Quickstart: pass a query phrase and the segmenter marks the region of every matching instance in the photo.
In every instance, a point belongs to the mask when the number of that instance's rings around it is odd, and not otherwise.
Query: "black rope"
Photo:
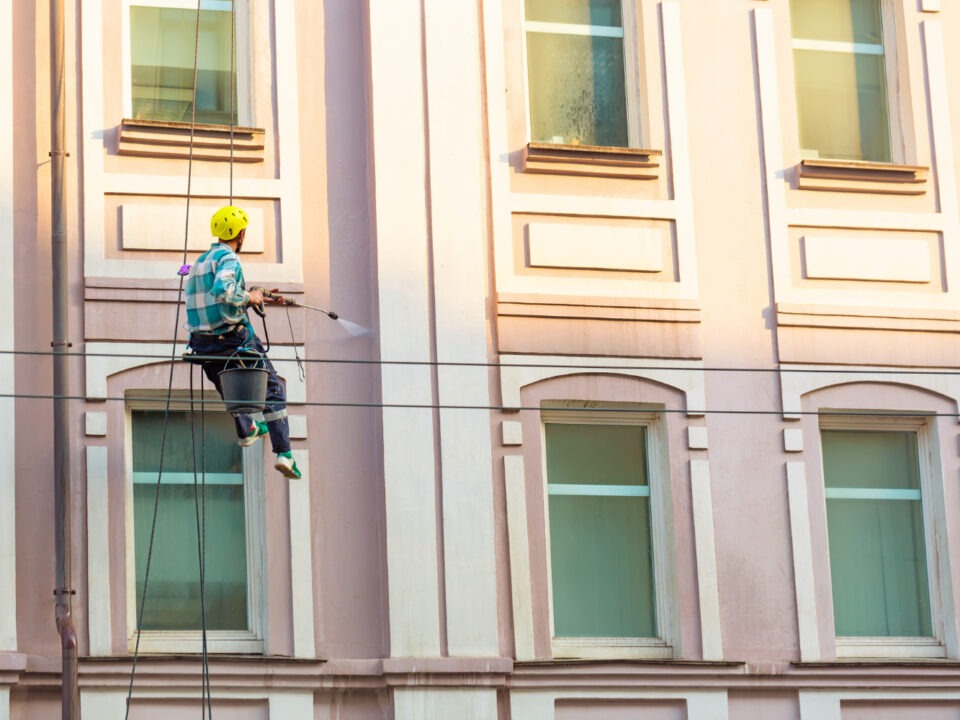
[[[172,391],[173,363],[171,363],[168,394],[166,400],[161,434],[160,449],[160,456],[157,479],[155,487],[154,506],[153,510],[142,593],[136,628],[136,638],[126,705],[125,718],[129,718],[134,679],[137,663],[147,597],[148,593],[149,571],[151,565],[157,521],[164,456]]]
[[[152,560],[160,498],[160,490],[173,386],[173,378],[176,356],[176,346],[182,294],[185,276],[179,275],[178,298],[171,355],[171,361],[161,434],[160,455],[155,492],[150,534],[144,574],[144,580],[141,601],[137,619],[136,638],[125,710],[125,720],[129,717],[142,631],[144,614],[148,592],[148,584]],[[183,264],[186,264],[189,238],[189,220],[196,118],[196,109],[201,0],[197,1],[194,46],[193,87],[189,143],[183,254]]]
[[[205,573],[206,527],[205,438],[205,417],[206,403],[200,402],[200,479],[198,484],[195,402],[193,371],[191,367],[189,388],[190,396],[191,431],[193,462],[194,495],[197,532],[200,606],[202,638],[202,704],[205,695],[206,703],[207,717],[212,719],[212,705],[209,672],[209,661],[205,612]],[[203,383],[201,374],[201,398],[203,395]],[[201,720],[204,715],[202,706]]]
[[[290,314],[290,305],[284,305],[286,316],[291,337],[291,345],[294,350],[295,359],[297,364],[299,378],[301,382],[305,382],[306,376],[304,360],[300,358],[296,343],[296,340]]]
[[[264,312],[261,318],[262,324],[264,332],[264,355],[270,352],[271,346],[266,319],[266,315]],[[251,328],[252,331],[252,325]]]
[[[237,84],[236,71],[236,5],[235,1],[231,3],[231,41],[230,56],[231,62],[230,85],[230,150],[229,173],[229,205],[233,206],[234,190],[234,147],[236,82]]]

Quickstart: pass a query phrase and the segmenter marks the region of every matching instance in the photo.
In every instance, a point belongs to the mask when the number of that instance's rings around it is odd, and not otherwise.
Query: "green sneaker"
[[[269,433],[268,427],[265,422],[255,422],[249,434],[244,438],[238,440],[238,444],[242,447],[248,447],[253,445],[262,437]]]
[[[274,468],[289,479],[301,479],[302,475],[295,461],[292,456],[292,452],[288,452],[277,453],[277,459]]]

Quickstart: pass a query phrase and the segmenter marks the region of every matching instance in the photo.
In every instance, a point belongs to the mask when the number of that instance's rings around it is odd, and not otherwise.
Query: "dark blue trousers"
[[[274,453],[289,452],[291,448],[287,415],[285,388],[283,382],[278,376],[273,365],[266,356],[264,347],[249,325],[241,324],[231,333],[216,336],[197,333],[191,334],[188,345],[195,354],[203,356],[224,356],[224,360],[216,359],[204,360],[201,364],[205,374],[222,398],[223,394],[219,377],[219,373],[227,367],[229,357],[235,354],[239,348],[249,348],[257,351],[263,356],[264,366],[268,373],[266,397],[266,409],[262,415],[268,426],[272,447]],[[238,439],[247,437],[254,425],[254,421],[248,414],[238,414],[234,416]]]

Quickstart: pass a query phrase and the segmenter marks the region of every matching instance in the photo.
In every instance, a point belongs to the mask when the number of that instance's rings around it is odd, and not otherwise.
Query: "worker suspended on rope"
[[[234,416],[239,442],[242,447],[251,446],[263,436],[269,434],[276,460],[274,467],[287,478],[298,479],[302,476],[292,456],[286,406],[285,390],[247,316],[249,306],[260,307],[265,302],[284,304],[285,298],[256,288],[246,289],[242,268],[238,256],[243,243],[249,221],[247,214],[236,206],[227,206],[218,210],[211,218],[211,232],[218,240],[193,264],[186,282],[185,293],[187,320],[186,329],[190,331],[189,349],[200,358],[204,373],[223,398],[219,374],[227,365],[229,356],[235,356],[240,349],[254,350],[261,356],[268,375],[264,422],[259,422],[243,412]]]

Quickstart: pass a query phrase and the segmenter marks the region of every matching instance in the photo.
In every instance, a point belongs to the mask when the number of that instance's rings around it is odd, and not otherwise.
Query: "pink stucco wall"
[[[458,8],[478,22],[464,22],[446,2],[386,4],[337,0],[253,1],[269,22],[256,28],[262,82],[253,104],[267,140],[262,162],[241,168],[242,201],[263,212],[266,250],[245,260],[249,279],[280,277],[285,292],[372,329],[356,339],[321,313],[286,315],[269,313],[277,349],[296,342],[307,359],[304,403],[290,409],[307,420],[293,451],[309,457],[309,502],[297,508],[289,486],[268,469],[265,488],[266,656],[213,659],[218,714],[271,720],[287,706],[318,720],[460,716],[488,720],[602,718],[820,720],[959,718],[956,592],[960,570],[956,357],[960,335],[956,266],[960,155],[959,6],[943,1],[892,3],[896,9],[903,161],[930,168],[931,177],[917,196],[799,190],[788,1],[635,0],[641,140],[661,158],[653,181],[525,172],[521,160],[528,139],[521,1],[485,0]],[[120,0],[67,4],[67,199],[71,358],[69,466],[72,480],[74,615],[80,630],[81,686],[89,703],[123,696],[127,680],[125,391],[167,386],[165,361],[97,374],[99,360],[79,356],[95,342],[125,348],[168,341],[175,331],[175,276],[116,271],[111,262],[180,265],[178,252],[122,249],[123,204],[180,207],[185,161],[118,156],[114,134],[123,114],[115,43],[121,31]],[[654,661],[616,652],[555,659],[551,632],[541,407],[556,400],[659,412],[665,437],[672,656]],[[0,719],[32,720],[57,716],[59,649],[53,613],[53,467],[50,339],[51,327],[48,8],[10,2],[0,13],[13,27],[13,87],[0,87],[0,102],[13,108],[13,187],[0,190],[13,215],[15,378],[15,578],[17,647],[0,649]],[[838,658],[832,610],[818,412],[839,411],[928,415],[940,471],[935,584],[944,599],[935,645],[940,657]],[[932,247],[927,281],[807,277],[803,236],[819,234],[836,239],[919,239]],[[91,579],[110,593],[109,657],[90,658],[97,597],[87,572],[100,549],[89,547],[86,451],[107,448],[109,577]],[[137,700],[138,717],[187,717],[199,683],[195,656],[145,659],[138,686],[163,697]],[[598,269],[592,259],[600,228],[660,237],[661,270]],[[565,226],[579,240],[563,268],[530,263],[530,224]],[[469,397],[490,442],[460,431],[462,416],[438,406],[453,397]],[[385,432],[384,397],[410,399],[407,417],[428,420]],[[226,164],[202,163],[195,169],[200,183],[223,180]],[[466,141],[440,122],[474,111]],[[399,557],[391,552],[425,529],[429,542]],[[87,413],[106,415],[106,434],[87,433]],[[299,510],[307,517],[304,534],[291,539],[289,529]],[[84,396],[102,378],[108,399]],[[520,478],[520,519],[509,485]],[[176,368],[174,388],[187,388],[185,368]],[[797,522],[798,489],[809,511]],[[277,34],[277,20],[290,20],[290,34]],[[197,203],[216,200],[207,184]],[[476,63],[462,71],[447,56]]]

